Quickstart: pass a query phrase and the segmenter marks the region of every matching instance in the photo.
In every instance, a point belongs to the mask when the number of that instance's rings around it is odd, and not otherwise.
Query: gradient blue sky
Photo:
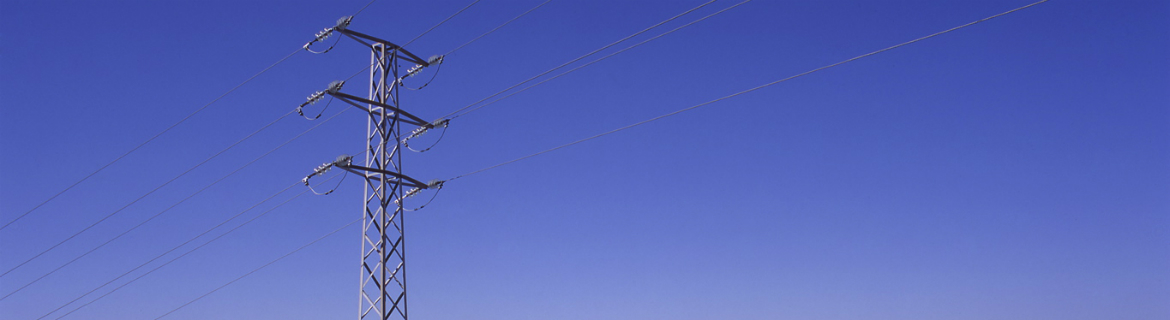
[[[1036,7],[603,138],[451,182],[428,208],[407,215],[410,315],[428,319],[1170,319],[1170,99],[1170,3],[1163,1],[1051,1]],[[367,1],[16,1],[0,2],[0,222],[6,223],[292,51]],[[421,180],[444,179],[989,16],[1033,2],[1014,1],[755,1],[458,119],[434,151],[405,154],[406,172]],[[347,39],[327,55],[299,53],[145,147],[0,232],[0,268],[7,270],[113,211],[300,104],[305,96],[368,65],[368,53]],[[0,319],[34,319],[297,181],[317,165],[364,146],[365,119],[351,110],[115,242],[0,302]],[[686,10],[704,1],[555,1],[448,57],[435,81],[424,90],[403,92],[403,107],[431,119]],[[67,317],[71,319],[151,319],[361,216],[361,183],[349,178],[332,196],[302,196],[224,238]],[[352,319],[358,315],[359,233],[356,225],[166,317],[170,319]],[[165,208],[315,124],[294,116],[279,121],[269,129],[0,280],[2,296]],[[399,43],[411,39],[471,1],[381,1],[364,10],[350,28]],[[482,1],[408,47],[421,57],[448,51],[542,1]],[[720,1],[635,40],[639,41],[737,2]],[[258,207],[264,210],[302,190],[297,187]],[[364,96],[364,74],[345,91]]]

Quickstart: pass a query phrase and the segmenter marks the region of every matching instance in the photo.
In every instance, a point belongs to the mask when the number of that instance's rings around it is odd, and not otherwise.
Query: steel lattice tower
[[[362,247],[361,312],[359,319],[388,319],[396,314],[407,319],[404,212],[402,204],[403,190],[402,179],[394,179],[382,173],[378,179],[367,179],[365,195],[365,211],[362,226],[363,234]],[[367,133],[367,152],[366,167],[402,174],[401,141],[401,131],[398,113],[371,105]],[[386,105],[399,106],[398,66],[397,49],[381,43],[372,45],[369,99]]]
[[[446,122],[429,123],[401,109],[399,95],[402,80],[435,63],[441,62],[442,57],[436,56],[424,60],[393,43],[348,29],[350,17],[343,17],[335,26],[318,33],[315,40],[305,45],[306,51],[313,43],[323,40],[335,31],[361,43],[371,49],[369,92],[367,99],[339,92],[345,81],[332,82],[327,90],[315,93],[296,110],[303,115],[302,108],[320,100],[325,94],[365,111],[368,117],[366,157],[364,166],[353,165],[351,156],[343,155],[333,162],[324,164],[303,180],[307,186],[311,177],[323,174],[331,168],[336,167],[362,176],[366,182],[362,226],[361,266],[359,320],[370,319],[385,320],[393,318],[407,319],[405,235],[403,199],[423,190],[442,187],[442,180],[424,183],[403,174],[402,161],[403,140],[402,125],[411,125],[414,130],[408,133],[413,137]],[[406,72],[400,72],[400,60],[415,65]]]

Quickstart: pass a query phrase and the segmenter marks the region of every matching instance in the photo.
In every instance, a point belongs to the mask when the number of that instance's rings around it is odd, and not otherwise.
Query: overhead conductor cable
[[[788,77],[699,104],[662,115],[622,127],[545,150],[474,171],[459,175],[444,181],[449,181],[486,171],[523,160],[567,147],[648,123],[727,99],[754,91],[790,80],[850,62],[914,43],[964,28],[1047,2],[1049,0],[1043,0],[1017,8],[952,28],[895,45],[821,67]]]

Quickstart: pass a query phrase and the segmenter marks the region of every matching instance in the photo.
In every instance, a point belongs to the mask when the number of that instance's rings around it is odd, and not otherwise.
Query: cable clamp
[[[310,104],[314,104],[323,98],[323,97],[325,93],[324,91],[317,91],[312,94],[306,98],[307,102],[305,103]]]
[[[426,186],[420,188],[416,187],[408,191],[400,198],[394,200],[395,205],[398,205],[402,199],[405,199],[416,195],[423,190],[433,189],[437,191],[442,188],[444,181],[440,180],[430,180]]]
[[[347,154],[342,154],[337,157],[335,161],[331,163],[333,165],[339,167],[345,168],[350,166],[352,162],[352,156],[346,155]]]
[[[407,71],[407,75],[404,77],[412,77],[418,74],[424,68],[431,65],[437,64],[441,64],[443,60],[443,56],[436,55],[429,58],[426,65],[420,64],[414,66]]]
[[[424,66],[420,64],[414,66],[410,69],[407,72],[406,78],[407,77],[412,77],[418,74]]]
[[[404,141],[418,137],[424,134],[429,130],[435,128],[441,128],[446,127],[449,123],[450,119],[441,119],[417,128],[413,130],[409,136],[402,141]]]
[[[345,83],[345,81],[341,80],[337,80],[339,81],[335,81],[331,82],[326,90],[326,93],[333,94],[338,93]]]
[[[329,84],[326,90],[322,91],[317,91],[307,97],[307,104],[314,104],[323,98],[325,94],[333,94],[338,93],[346,81],[338,81],[334,81]]]
[[[313,173],[308,175],[301,180],[307,187],[309,184],[309,179],[315,176],[323,175],[328,172],[331,168],[335,166],[344,168],[350,165],[352,160],[352,156],[345,155],[343,154],[337,158],[334,162],[324,163],[315,168]]]
[[[334,29],[331,27],[323,30],[315,34],[315,38],[303,45],[303,50],[310,50],[311,45],[317,42],[322,41],[328,38],[332,33]]]
[[[306,186],[310,186],[309,179],[315,176],[322,175],[329,171],[333,165],[332,163],[325,163],[314,169],[314,172],[308,175],[301,180]]]
[[[339,18],[335,26],[330,29],[337,30],[345,30],[351,22],[353,18],[353,16],[344,16],[340,18]]]
[[[411,197],[419,193],[423,189],[419,188],[413,188],[405,193],[401,198],[395,199],[394,198],[393,202],[396,206],[401,204],[401,200]]]
[[[334,94],[340,91],[345,82],[346,81],[335,81],[330,83],[326,90],[322,91],[317,91],[312,94],[306,98],[306,102],[303,103],[296,108],[296,112],[303,117],[305,116],[302,109],[306,106],[311,105],[316,103],[323,99],[326,94]],[[319,114],[317,117],[311,118],[306,117],[310,120],[313,120],[320,116]]]
[[[341,30],[345,30],[348,26],[352,20],[352,16],[344,16],[338,20],[335,26],[323,29],[322,31],[316,33],[314,40],[306,43],[303,47],[303,49],[308,50],[311,45],[317,42],[322,41],[328,39],[332,35],[334,31]]]

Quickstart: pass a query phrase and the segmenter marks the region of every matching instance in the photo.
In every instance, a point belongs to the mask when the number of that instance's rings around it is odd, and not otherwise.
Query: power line
[[[236,169],[168,207],[127,230],[85,252],[62,265],[46,273],[0,298],[1,301],[24,289],[73,263],[142,226],[197,195],[237,173],[285,146],[343,113],[349,109],[345,109],[322,121],[272,149],[248,162]],[[50,250],[71,239],[85,230],[83,230],[49,249]],[[34,257],[17,266],[18,267],[37,257]],[[131,204],[128,204],[121,209],[124,209]],[[118,212],[113,212],[111,216]]]
[[[504,93],[512,89],[573,63],[632,38],[649,31],[655,28],[692,12],[710,4],[717,0],[712,0],[702,4],[649,27],[597,49],[562,64],[516,84],[489,96],[456,110],[442,117],[443,118],[449,117],[489,99]]]
[[[306,134],[343,113],[349,109],[345,109],[322,121],[247,163],[183,199],[177,202],[118,235],[110,239],[41,276],[0,298],[1,301],[69,265],[134,230],[182,203],[190,199],[254,163]],[[5,272],[2,276],[18,268],[66,242],[99,223],[134,203],[133,201],[125,206],[66,239]],[[257,131],[253,135],[292,113],[284,115]],[[350,76],[347,80],[368,69],[368,66]],[[140,200],[150,194],[149,192],[135,201]],[[242,142],[247,137],[236,143]]]
[[[466,10],[480,1],[481,0],[475,0],[469,4],[435,25],[418,35],[401,46],[404,47],[412,43],[431,31],[435,29],[443,24],[461,13]]]
[[[134,204],[157,191],[205,164],[271,126],[293,113],[295,111],[290,111],[249,134],[243,138],[216,153],[169,180],[133,200],[129,203],[112,212],[88,226],[76,232],[70,236],[53,245],[21,263],[4,272],[0,277],[2,277],[8,274],[52,250],[69,241]],[[1,300],[8,297],[6,294]]]
[[[547,0],[530,9],[511,19],[492,29],[451,50],[443,55],[445,56],[450,55],[455,52],[487,35],[520,18],[542,6],[552,1],[551,0]]]
[[[42,202],[1,226],[0,231],[1,231],[36,210],[100,172],[151,142],[161,136],[220,100],[254,79],[287,60],[304,48],[298,48],[284,57],[253,75],[212,100],[163,130],[109,162],[58,192]],[[378,0],[372,0],[352,15],[356,16],[372,4]]]
[[[501,24],[453,49],[442,55],[444,57],[448,56],[468,45],[499,29],[524,16],[547,3],[552,1],[551,0],[547,0],[541,3],[536,6]],[[411,90],[419,90],[429,85],[434,80],[442,66],[442,61],[441,59],[431,79],[421,86],[417,88],[407,88]]]
[[[151,142],[202,111],[257,77],[290,58],[302,49],[298,49],[287,55],[271,65],[263,69],[204,105],[163,130],[104,165],[63,189],[47,199],[0,227],[0,230],[2,230],[73,188],[83,182]]]
[[[352,15],[354,18],[368,7],[378,0],[372,0],[369,2]]]
[[[44,316],[47,316],[52,313],[58,311],[62,308],[68,306],[69,304],[73,304],[73,302],[81,299],[85,296],[83,295],[87,295],[98,290],[99,290],[99,288],[103,287],[112,283],[118,279],[126,276],[126,274],[128,274],[139,269],[143,266],[150,263],[164,255],[178,249],[181,246],[188,244],[186,243],[190,243],[195,240],[194,239],[202,236],[208,234],[206,233],[213,230],[216,228],[220,227],[220,225],[224,224],[231,220],[234,220],[235,217],[237,217],[243,213],[238,214],[238,215],[228,218],[228,220],[222,222],[211,229],[209,229],[201,234],[191,239],[188,239],[188,241],[182,244],[181,244],[175,248],[174,248],[163,253],[163,255],[158,256],[158,257],[147,260],[147,262],[141,265],[140,265],[134,269],[131,270],[122,274],[114,279],[111,280],[101,286],[99,286],[88,292],[81,295],[81,297],[77,297],[77,298],[66,303],[68,304],[64,305],[60,306],[62,307],[57,307],[54,311],[50,311],[48,314],[40,316],[42,317],[40,318],[44,318]],[[214,241],[220,237],[227,234],[227,232],[234,231],[234,230],[239,228],[242,227],[243,224],[246,224],[255,220],[255,218],[259,218],[261,216],[257,216],[252,219],[254,220],[248,220],[250,221],[244,223],[233,229],[226,232],[218,237],[213,238],[212,241],[209,241],[203,245],[197,246],[197,248],[193,249],[190,251],[189,251],[183,255],[180,256],[175,259],[169,260],[171,261],[166,263],[162,265],[161,265],[150,271],[148,271],[137,278],[136,278],[121,286],[119,286],[113,290],[109,292],[102,295],[96,299],[91,301],[86,304],[76,308],[71,311],[70,312],[63,315],[62,316],[63,319],[63,316],[77,311],[77,309],[81,309],[82,307],[87,306],[93,302],[99,299],[101,299],[105,297],[109,294],[113,292],[118,290],[118,288],[121,288],[131,283],[136,280],[141,278],[154,271],[159,269],[159,267],[164,266],[167,264],[169,264],[175,260],[182,257],[187,255],[187,253],[191,253],[192,251],[197,250],[203,246]],[[348,78],[345,79],[348,79],[354,77],[355,77],[361,73],[359,72],[362,72],[366,70],[371,68],[373,64],[371,64],[359,71],[352,75]],[[461,12],[457,12],[451,16],[446,20],[444,20],[434,27],[436,27],[437,27],[451,18],[455,18],[453,17],[463,11],[459,11]],[[341,112],[339,112],[333,116],[326,120],[316,126],[314,126],[314,128],[325,123],[325,121],[327,121],[332,118],[337,116],[341,113],[345,111],[344,110]],[[289,202],[287,201],[283,202],[285,203],[277,204],[276,208],[277,207],[283,206],[283,204]],[[415,37],[415,40],[420,39],[418,38],[425,34],[426,34],[426,32],[423,34],[418,35],[420,36]],[[279,194],[285,192],[283,191],[289,189],[287,188],[286,188],[279,193],[276,194]],[[293,139],[299,138],[302,136],[301,135],[297,135],[297,137]],[[248,273],[249,274],[259,270],[259,269],[253,271]],[[299,196],[305,193],[303,191],[302,193],[297,195],[298,196]],[[277,195],[275,194],[273,194],[275,195],[269,197],[270,200],[271,198],[272,197]],[[269,263],[269,264],[274,263],[277,261],[275,259],[274,262]],[[257,203],[256,206],[259,206],[260,203]],[[267,214],[269,212],[267,211],[263,214]],[[265,200],[260,202],[268,201],[268,199]],[[472,5],[476,4],[475,3],[474,1]],[[291,255],[292,251],[288,254]],[[465,9],[467,9],[467,7],[462,8]],[[288,142],[285,142],[285,144],[288,144]],[[301,249],[303,249],[304,247],[303,245]],[[216,290],[219,290],[219,288],[216,288]],[[433,27],[432,27],[433,30],[435,28]],[[279,148],[280,148],[280,146],[276,147]],[[180,308],[182,307],[184,306],[180,306]],[[346,226],[346,228],[348,224],[349,225],[348,223]],[[129,229],[128,231],[125,232],[129,232]],[[304,246],[308,246],[308,243],[307,245]],[[467,6],[470,7],[470,5]],[[429,32],[429,30],[426,31]],[[272,150],[275,151],[275,149]],[[187,198],[190,199],[190,197]],[[288,200],[291,201],[291,200],[292,199]],[[275,208],[276,207],[272,208],[275,209]],[[316,242],[315,240],[314,244]],[[296,249],[299,250],[301,250],[300,249]],[[194,301],[193,299],[192,303]],[[190,304],[190,302],[187,303]],[[305,132],[306,133],[309,131]],[[304,133],[301,134],[303,135]],[[210,187],[212,186],[207,186]],[[255,207],[254,205],[253,208]],[[271,210],[270,208],[269,211]],[[138,224],[141,225],[143,224]],[[124,231],[124,233],[123,236],[125,233]],[[330,236],[332,233],[331,231],[331,233]],[[287,256],[289,255],[284,255]],[[263,265],[266,266],[268,265]],[[246,273],[246,275],[245,278],[247,275]],[[200,299],[202,298],[201,296]],[[56,318],[59,319],[61,318]]]
[[[481,172],[559,149],[644,124],[730,98],[760,89],[826,69],[910,44],[950,32],[1034,6],[1048,1],[1044,0],[1021,7],[956,27],[862,55],[792,76],[768,83],[713,100],[626,126],[587,138],[579,140],[553,148],[496,165],[457,176],[447,180],[449,181]],[[164,317],[221,289],[315,243],[359,221],[358,219],[307,244],[237,278],[219,287],[164,314],[156,319]]]
[[[188,244],[235,219],[247,212],[292,188],[301,183],[294,183],[281,190],[212,227],[184,242],[166,251],[130,270],[110,280],[45,314],[38,318],[38,320],[44,318],[98,290],[174,251]],[[303,192],[270,209],[236,227],[220,235],[221,237],[258,218],[289,201],[300,196]],[[219,238],[217,237],[188,252],[194,251],[211,242]],[[100,299],[100,297],[86,304],[87,305]],[[84,305],[70,312],[71,313],[85,306]],[[186,255],[186,254],[176,257],[176,260]],[[144,276],[154,271],[152,270],[142,275]],[[107,295],[117,290],[117,288],[107,293]],[[122,285],[123,286],[128,285],[132,280]],[[167,264],[159,265],[160,268]]]
[[[253,270],[248,272],[243,275],[228,282],[190,301],[185,303],[166,313],[154,319],[160,319],[183,308],[240,280],[273,264],[330,236],[362,220],[361,217],[348,223],[304,245]]]
[[[126,231],[98,246],[86,252],[70,261],[63,265],[38,278],[30,283],[23,286],[3,297],[0,300],[2,300],[23,289],[36,282],[68,265],[89,254],[93,252],[111,242],[130,232],[134,230],[155,218],[173,208],[179,204],[191,198],[214,185],[232,175],[238,172],[249,165],[255,162],[273,152],[296,139],[302,136],[306,133],[310,131],[327,122],[338,115],[342,112],[340,112],[332,116],[313,127],[300,134],[277,147],[264,154],[248,163],[225,176],[214,182],[197,191],[193,194],[181,200],[173,205],[153,216]],[[471,4],[447,18],[436,25],[422,34],[418,35],[415,39],[416,40],[420,38],[428,32],[441,25],[452,18],[460,13],[465,10],[472,5],[479,1],[477,0]],[[364,71],[369,69],[372,65],[371,65],[362,69],[348,77],[347,80],[356,76]],[[23,263],[12,269],[14,270],[24,264],[36,258],[36,257],[44,254],[44,252],[41,253],[36,256]],[[77,235],[76,233],[75,235],[68,238],[64,241],[62,243],[69,240]],[[290,114],[285,114],[285,115],[278,119],[277,120],[283,119],[284,116],[288,116]],[[60,243],[55,246],[54,246],[48,250],[51,250],[56,247],[60,245]],[[78,233],[79,234],[84,231],[89,229],[90,228],[85,228],[87,229],[84,229]],[[367,7],[375,1],[372,1],[366,5]],[[141,200],[141,198],[147,196],[145,195],[144,195],[137,200]],[[364,7],[361,9],[363,10],[366,8]],[[357,12],[359,13],[362,11],[360,10]],[[12,270],[7,271],[11,273]],[[277,121],[273,121],[274,124]],[[176,180],[179,177],[175,177]],[[147,193],[148,196],[151,193]],[[121,208],[125,210],[125,207]],[[266,128],[267,126],[263,127]],[[170,180],[173,181],[174,179]],[[161,188],[162,186],[158,187]],[[109,216],[105,217],[108,218]],[[254,132],[253,135],[255,134]],[[250,134],[249,137],[251,136]],[[238,141],[237,144],[239,143]],[[157,187],[156,190],[158,189]],[[47,249],[46,252],[48,251]],[[136,267],[135,270],[137,269]],[[131,272],[133,271],[132,269]]]
[[[1036,2],[962,25],[905,42],[858,56],[778,80],[699,104],[635,123],[599,134],[578,140],[552,148],[481,169],[456,176],[445,181],[449,181],[475,174],[550,152],[621,131],[704,106],[710,104],[737,96],[810,74],[897,48],[944,34],[1028,8],[1049,1],[1042,0]]]
[[[95,222],[54,245],[6,271],[0,275],[2,277],[61,245],[125,209],[183,176],[222,154],[263,131],[277,122],[290,115],[296,111],[290,111],[258,129],[229,146],[164,183],[146,193],[122,207]],[[1,227],[0,230],[13,223],[73,187],[145,145],[206,108],[255,78],[260,75],[296,54],[301,49],[298,49],[231,89],[164,130],[156,135],[107,164],[53,196],[49,199]],[[315,128],[314,126],[281,145],[278,149]],[[377,0],[372,0],[352,15],[355,16],[375,2]],[[234,173],[267,155],[268,153],[252,161],[228,175],[229,176]],[[12,294],[23,289],[26,285],[7,295],[0,297],[0,300],[3,300]],[[351,78],[370,68],[367,67],[350,76]],[[65,264],[66,266],[81,257],[79,257]],[[158,216],[156,215],[143,222],[144,223]],[[206,187],[198,191],[194,194],[204,191]],[[93,251],[92,250],[81,255],[84,256]],[[136,229],[140,225],[131,228],[130,230]],[[38,281],[45,276],[43,276],[32,282]],[[180,201],[180,203],[190,198],[189,197]],[[116,239],[125,233],[113,238]],[[104,243],[96,248],[94,250],[104,245]],[[218,180],[211,185],[220,182]],[[273,149],[270,153],[277,149]]]
[[[450,119],[454,119],[462,116],[520,93],[578,70],[611,57],[642,45],[654,40],[692,25],[746,3],[752,0],[746,0],[718,11],[650,38],[597,59],[556,75],[524,88],[513,92],[505,96],[467,110],[462,113],[454,115]]]
[[[126,282],[96,298],[62,315],[56,319],[62,318],[87,306],[140,279],[196,251],[254,221],[264,216],[272,211],[305,194],[308,191],[302,191],[296,195],[272,207],[244,222],[168,261]],[[163,253],[116,277],[38,318],[38,320],[48,316],[57,311],[110,284],[123,277],[192,242],[242,215],[247,212],[285,192],[289,189],[302,183],[299,181],[277,192],[233,216]],[[335,176],[320,182],[324,184],[337,177]]]

